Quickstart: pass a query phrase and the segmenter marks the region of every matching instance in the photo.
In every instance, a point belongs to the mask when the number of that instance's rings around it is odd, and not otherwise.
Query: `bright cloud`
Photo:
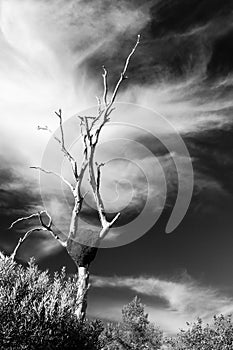
[[[97,288],[109,288],[120,289],[125,288],[142,296],[146,296],[151,298],[150,306],[147,309],[149,313],[150,319],[158,324],[169,333],[178,331],[178,329],[186,326],[186,321],[194,321],[197,317],[201,317],[206,322],[211,321],[212,316],[222,313],[224,314],[233,312],[233,300],[213,287],[203,286],[190,278],[183,279],[180,281],[171,281],[153,277],[110,277],[94,276],[92,279],[92,285]],[[159,298],[165,302],[168,306],[155,305],[153,308],[153,298]],[[102,316],[112,320],[109,304],[106,309],[108,313],[105,315],[104,307]],[[116,301],[112,300],[113,308]],[[112,311],[113,319],[115,314]]]
[[[0,5],[0,108],[5,114],[1,118],[1,133],[10,135],[17,143],[18,148],[24,151],[27,158],[40,159],[45,144],[49,136],[36,131],[37,125],[49,125],[54,131],[57,127],[57,120],[53,116],[55,110],[61,108],[65,111],[64,119],[96,103],[95,95],[99,81],[89,78],[83,62],[97,51],[109,51],[112,44],[118,34],[126,31],[132,33],[145,24],[148,19],[148,15],[145,10],[135,9],[127,5],[124,1],[106,6],[103,1],[95,2],[95,8],[83,1],[64,1],[6,0],[1,0]],[[28,148],[30,144],[30,153]]]

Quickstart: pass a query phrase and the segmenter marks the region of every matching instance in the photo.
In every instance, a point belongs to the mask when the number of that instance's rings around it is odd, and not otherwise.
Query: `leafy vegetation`
[[[233,350],[233,326],[231,316],[225,316],[221,315],[214,318],[214,322],[212,326],[208,325],[204,325],[200,317],[196,322],[191,325],[187,331],[181,330],[176,338],[172,338],[167,340],[168,349],[177,350]]]
[[[22,350],[27,349],[61,349],[94,350],[157,350],[161,349],[174,350],[233,350],[233,325],[231,317],[222,315],[214,318],[212,325],[204,325],[201,319],[190,325],[187,330],[181,330],[175,337],[169,338],[164,337],[161,330],[148,320],[148,314],[144,312],[144,307],[139,298],[135,297],[129,304],[123,307],[122,314],[122,323],[109,323],[105,325],[100,320],[80,322],[75,313],[77,306],[77,285],[78,281],[77,277],[68,278],[63,270],[51,277],[47,271],[41,272],[32,259],[27,269],[9,258],[0,258],[0,349]]]
[[[149,322],[148,318],[148,314],[145,314],[144,307],[137,296],[129,304],[123,307],[122,314],[122,323],[115,324],[108,324],[104,330],[102,337],[105,339],[105,343],[104,350],[116,350],[120,349],[141,350],[145,349],[156,350],[161,348],[162,342],[162,333],[159,329]]]
[[[0,261],[0,348],[3,349],[62,349],[95,350],[100,349],[99,336],[103,329],[102,323],[98,321],[80,323],[75,314],[75,310],[77,306],[76,296],[77,292],[76,285],[77,281],[76,277],[66,279],[64,270],[59,274],[56,272],[52,279],[47,272],[40,272],[35,264],[32,260],[27,269],[17,264],[9,258]]]

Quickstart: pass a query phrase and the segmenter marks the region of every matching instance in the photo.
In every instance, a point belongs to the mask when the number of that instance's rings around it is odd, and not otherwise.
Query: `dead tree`
[[[80,122],[81,134],[84,149],[82,163],[78,164],[76,159],[66,147],[63,126],[62,111],[55,112],[59,120],[60,138],[53,136],[60,146],[61,150],[69,162],[72,170],[73,178],[73,183],[70,182],[61,175],[50,170],[36,166],[31,168],[36,169],[47,174],[51,174],[61,179],[69,188],[73,196],[74,202],[68,234],[65,241],[60,238],[52,229],[52,219],[47,211],[42,211],[29,216],[20,218],[11,224],[10,229],[20,222],[34,218],[38,218],[39,225],[27,231],[19,241],[11,255],[11,259],[15,259],[17,252],[25,240],[31,233],[42,230],[47,231],[65,248],[77,267],[78,271],[78,279],[77,294],[78,306],[76,312],[77,316],[81,321],[85,319],[87,302],[87,293],[89,286],[89,268],[90,264],[95,258],[100,242],[105,238],[109,231],[120,215],[118,212],[111,221],[107,220],[105,209],[100,190],[101,176],[101,170],[104,165],[103,163],[99,164],[95,161],[95,154],[101,132],[103,128],[110,120],[110,116],[114,109],[113,105],[115,101],[120,87],[123,81],[127,79],[126,72],[131,58],[139,43],[140,38],[139,34],[137,40],[126,60],[123,69],[110,97],[109,98],[108,79],[108,74],[107,70],[103,65],[103,94],[102,99],[97,98],[98,104],[97,115],[93,117],[87,116],[79,117]],[[100,232],[89,240],[86,245],[82,244],[77,241],[79,215],[82,209],[83,202],[85,197],[81,192],[81,187],[86,170],[88,172],[90,185],[96,205],[101,226]],[[38,129],[46,130],[52,132],[46,127],[38,127]]]

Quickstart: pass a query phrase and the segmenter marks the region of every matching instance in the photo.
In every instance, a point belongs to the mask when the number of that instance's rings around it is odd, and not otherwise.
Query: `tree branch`
[[[58,112],[55,111],[55,114],[58,116],[59,120],[60,129],[61,135],[61,149],[62,151],[66,156],[70,162],[72,167],[73,173],[76,180],[78,180],[78,170],[77,163],[75,159],[67,149],[65,145],[64,131],[63,128],[62,112],[60,108]]]
[[[39,130],[47,131],[51,134],[55,141],[56,140],[59,144],[60,145],[62,145],[62,141],[57,137],[55,136],[53,131],[46,126],[42,127],[38,125],[37,128]]]
[[[98,104],[98,113],[97,117],[93,120],[91,124],[88,123],[88,117],[80,117],[81,121],[81,132],[85,146],[86,153],[88,160],[89,176],[89,180],[95,200],[102,228],[100,234],[100,238],[104,238],[108,232],[110,228],[120,216],[120,213],[117,214],[111,222],[108,222],[106,217],[103,200],[101,196],[100,189],[101,167],[104,165],[95,163],[96,167],[96,173],[95,175],[94,161],[94,157],[100,134],[102,129],[106,123],[110,120],[109,115],[113,112],[114,108],[111,107],[115,101],[118,92],[120,87],[123,80],[127,78],[125,75],[131,58],[135,51],[140,41],[140,35],[138,35],[136,43],[127,57],[122,71],[114,89],[112,96],[109,103],[107,98],[108,96],[108,73],[105,67],[103,65],[103,75],[102,73],[103,81],[103,109],[101,108],[101,104],[100,99],[97,98]],[[100,120],[103,115],[103,118],[97,127],[93,135],[93,128],[95,123]],[[83,132],[82,127],[86,128],[85,129],[85,133]]]
[[[67,180],[61,175],[55,172],[46,170],[40,167],[36,166],[32,166],[29,168],[39,170],[47,174],[51,174],[54,175],[62,180],[70,189],[73,194],[74,194],[75,187]]]
[[[0,259],[3,260],[7,257],[2,253],[2,252],[1,250],[0,253]]]
[[[96,95],[98,110],[97,108],[98,116],[101,112],[101,101],[99,97],[97,96]]]
[[[111,222],[107,222],[107,219],[106,222],[103,226],[101,231],[100,232],[99,236],[100,240],[105,238],[104,237],[108,234],[108,233],[110,229],[113,225],[118,219],[120,215],[120,211],[119,213],[117,213]]]
[[[45,229],[41,227],[37,227],[35,228],[34,228],[26,232],[22,238],[20,238],[15,248],[14,249],[14,250],[10,256],[12,260],[14,260],[17,253],[19,249],[22,244],[31,233],[37,231],[45,230]]]
[[[46,228],[47,230],[51,230],[52,221],[51,217],[48,213],[47,211],[43,211],[43,212],[39,212],[38,215],[40,222],[42,227]],[[43,220],[42,215],[44,213],[47,215],[47,216],[49,220],[49,221],[48,225],[45,224]]]
[[[55,239],[57,239],[62,246],[66,247],[67,242],[63,242],[57,234],[55,234],[51,228],[52,224],[52,220],[50,215],[49,215],[47,211],[44,210],[30,215],[29,216],[20,218],[13,222],[9,228],[10,229],[14,227],[14,225],[25,220],[26,220],[37,217],[39,219],[41,226],[31,229],[26,232],[22,238],[20,238],[12,254],[11,253],[11,258],[14,259],[16,255],[18,250],[22,244],[31,233],[37,231],[49,231]],[[45,224],[45,223],[42,217],[42,214],[46,214],[49,220],[48,224]]]
[[[62,112],[60,108],[58,112],[55,111],[55,114],[58,116],[59,120],[59,126],[61,134],[61,139],[60,139],[56,136],[54,134],[51,129],[48,128],[48,126],[40,127],[42,126],[37,126],[38,131],[39,130],[42,130],[50,132],[55,140],[58,142],[61,147],[61,150],[65,155],[71,164],[72,169],[74,176],[77,181],[78,177],[78,168],[77,163],[75,159],[67,149],[65,145],[64,131],[63,128]]]
[[[35,214],[32,214],[28,216],[19,218],[12,223],[8,229],[12,229],[17,223],[30,219],[36,217],[38,217],[38,213],[33,213]]]
[[[111,98],[110,104],[109,104],[111,107],[114,102],[120,86],[123,80],[128,78],[125,75],[131,58],[140,42],[140,33],[137,38],[137,40],[133,48],[127,58],[125,62],[125,64],[123,70],[117,83]]]
[[[97,178],[96,180],[97,190],[100,191],[100,183],[101,171],[101,167],[102,167],[106,164],[102,163],[98,164],[96,161],[95,165],[96,163],[97,173]]]
[[[43,212],[39,212],[38,215],[41,225],[45,231],[46,230],[49,231],[54,238],[59,241],[60,244],[64,247],[68,246],[67,245],[67,241],[63,242],[57,234],[51,229],[52,223],[52,219],[50,215],[49,215],[47,211],[41,211]],[[47,226],[43,220],[42,215],[44,212],[47,216],[49,220],[49,222]]]
[[[108,90],[107,77],[107,73],[108,73],[104,65],[102,66],[103,70],[103,75],[102,73],[104,87],[103,98],[103,103],[106,109],[107,107],[107,98]]]

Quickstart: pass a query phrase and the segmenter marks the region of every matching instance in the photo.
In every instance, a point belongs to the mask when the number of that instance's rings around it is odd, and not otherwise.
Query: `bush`
[[[163,339],[162,332],[148,320],[148,316],[144,311],[144,307],[137,297],[122,309],[122,323],[109,323],[104,327],[100,321],[87,321],[81,324],[74,313],[77,307],[77,277],[67,278],[64,270],[59,273],[55,273],[52,278],[47,271],[41,272],[32,259],[27,269],[14,262],[10,258],[0,259],[0,349],[22,350],[26,349],[35,350],[46,349],[101,350],[156,350],[160,349],[179,350],[233,350],[233,324],[230,316],[216,316],[212,325],[204,325],[200,318],[186,330],[181,330],[176,337]]]
[[[177,350],[233,350],[233,326],[231,316],[222,316],[214,317],[214,322],[212,326],[208,325],[204,326],[202,320],[199,318],[187,331],[181,330],[176,338],[170,339],[167,340],[168,349]]]
[[[103,329],[101,322],[97,321],[80,323],[75,315],[75,310],[77,306],[76,294],[77,278],[73,277],[67,279],[65,275],[65,269],[60,274],[56,272],[52,278],[48,272],[41,272],[32,260],[29,264],[29,268],[25,268],[9,259],[0,260],[0,349],[7,349],[17,350],[28,349],[64,349],[95,350],[100,349],[99,336]]]
[[[122,316],[123,322],[115,325],[111,323],[107,325],[102,335],[102,338],[104,343],[103,350],[122,350],[126,349],[131,350],[156,350],[161,348],[162,342],[162,332],[153,324],[149,322],[148,318],[148,314],[145,314],[144,307],[141,303],[139,298],[135,297],[128,305],[124,306],[122,312]]]

